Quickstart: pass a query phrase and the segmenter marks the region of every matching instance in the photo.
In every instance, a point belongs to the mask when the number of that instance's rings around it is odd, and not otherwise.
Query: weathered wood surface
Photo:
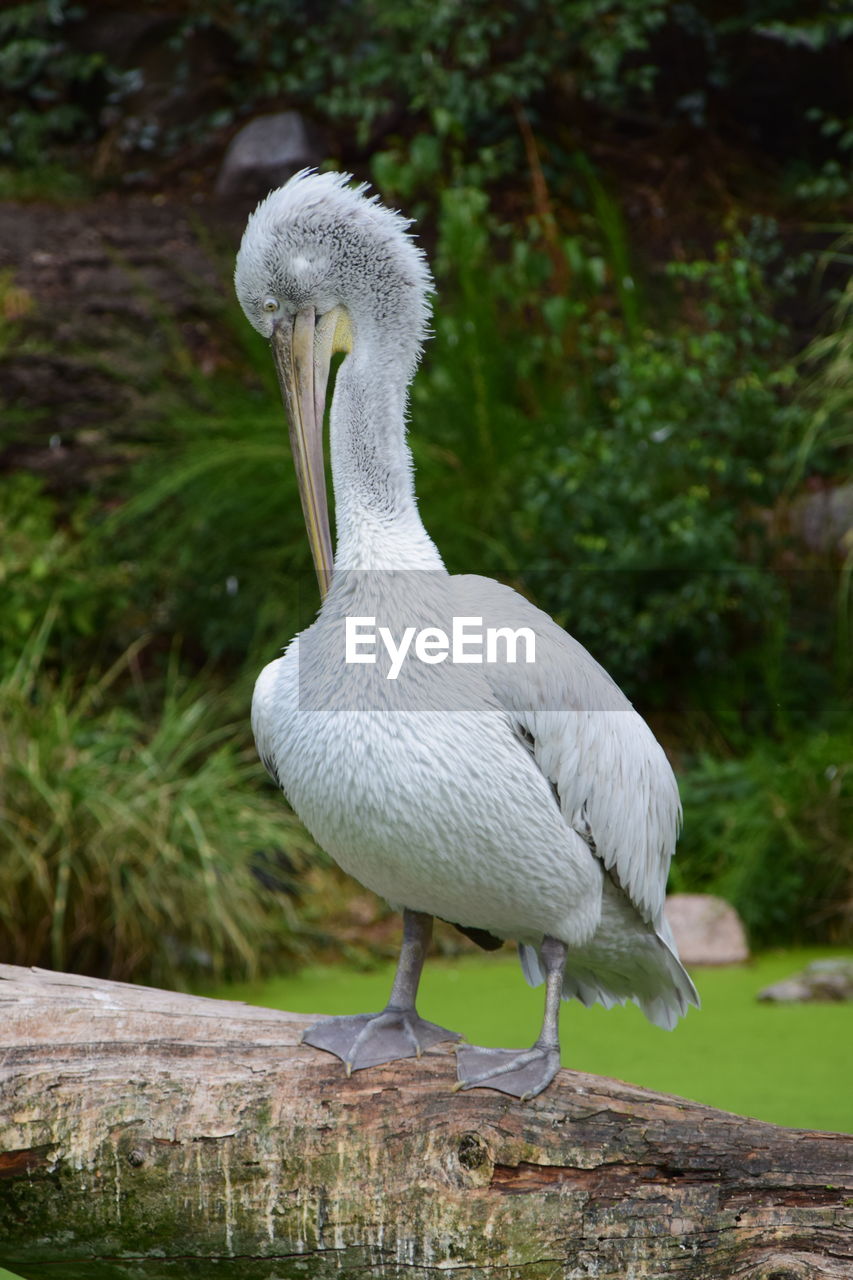
[[[528,1280],[672,1278],[676,1280],[794,1280],[853,1277],[853,1137],[781,1129],[603,1078],[564,1071],[546,1093],[525,1106],[490,1091],[453,1094],[454,1056],[448,1051],[346,1077],[337,1060],[297,1043],[306,1019],[287,1013],[48,972],[0,965],[0,1263],[30,1280],[209,1280],[278,1280],[355,1275],[392,1280],[424,1280],[443,1275]]]

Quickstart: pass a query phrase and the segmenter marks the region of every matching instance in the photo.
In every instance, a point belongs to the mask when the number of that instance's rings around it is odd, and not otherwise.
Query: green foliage
[[[197,661],[224,661],[251,669],[263,658],[267,661],[297,628],[297,620],[317,604],[316,587],[289,449],[286,420],[275,381],[270,375],[261,385],[229,381],[218,384],[213,395],[203,396],[195,408],[177,409],[162,425],[157,450],[133,471],[131,497],[104,522],[97,536],[119,560],[138,566],[130,594],[131,607],[139,614],[152,615],[153,629],[166,635],[180,634]]]
[[[112,25],[109,53],[105,53],[103,8],[65,0],[25,0],[0,14],[0,100],[8,125],[5,154],[19,163],[40,169],[54,152],[88,158],[99,177],[132,161],[137,176],[150,172],[152,158],[203,147],[232,125],[265,109],[296,108],[327,127],[347,155],[430,146],[444,176],[491,185],[513,177],[524,157],[518,122],[525,113],[556,153],[575,144],[574,130],[586,138],[590,110],[634,128],[638,120],[660,127],[724,128],[743,111],[743,68],[775,66],[774,55],[791,50],[803,75],[780,108],[792,106],[797,125],[809,108],[817,112],[828,149],[818,172],[799,176],[801,184],[838,187],[846,158],[830,131],[838,115],[831,74],[823,78],[811,69],[851,41],[851,24],[830,6],[804,20],[793,18],[788,0],[767,0],[732,11],[730,4],[700,5],[661,0],[524,0],[513,6],[479,0],[461,6],[448,0],[358,0],[338,5],[292,0],[175,0],[167,6],[144,6],[132,21]],[[766,131],[764,98],[749,94],[757,135]],[[811,163],[808,149],[791,128],[802,167]]]
[[[803,354],[802,363],[808,374],[802,398],[807,417],[806,428],[799,446],[789,484],[790,489],[800,482],[807,467],[831,481],[848,487],[853,459],[853,279],[849,278],[834,308],[829,328],[810,343]],[[853,671],[853,535],[848,529],[843,547],[837,598],[837,667],[842,681],[848,682]],[[849,265],[850,238],[845,235],[829,256],[829,260]]]
[[[107,521],[102,532],[116,561],[138,566],[130,592],[135,610],[155,615],[157,630],[179,633],[202,658],[251,664],[287,639],[316,607],[317,596],[290,457],[284,413],[266,346],[234,316],[240,341],[252,344],[239,358],[245,377],[221,377],[206,387],[197,378],[180,405],[173,400],[157,430],[157,447],[132,474],[132,496]],[[513,513],[519,505],[519,482],[544,431],[555,432],[543,409],[561,395],[564,370],[563,327],[577,312],[577,304],[550,295],[552,265],[542,232],[535,219],[520,237],[494,219],[483,191],[464,185],[443,192],[435,257],[442,299],[435,316],[435,338],[412,390],[413,446],[418,466],[418,487],[425,519],[454,572],[473,569],[505,575],[515,559]],[[563,247],[578,290],[597,297],[609,273],[603,257],[579,237],[567,237]],[[530,307],[541,304],[544,323],[529,323]],[[152,571],[156,579],[157,605],[151,606]]]
[[[627,332],[636,324],[636,289],[629,289],[628,249],[618,209],[582,156],[574,158],[592,207],[573,234],[560,234],[549,210],[516,227],[495,217],[484,191],[467,185],[447,188],[442,194],[434,259],[438,283],[434,338],[412,391],[413,449],[418,465],[418,491],[427,526],[434,532],[451,571],[481,571],[512,578],[529,568],[520,552],[526,531],[517,514],[523,500],[523,482],[533,460],[558,447],[565,435],[561,420],[566,385],[588,377],[579,355],[579,327],[593,310],[619,308]]]
[[[517,582],[579,636],[645,706],[702,706],[715,734],[742,749],[752,734],[812,720],[831,695],[825,647],[797,634],[796,600],[775,566],[767,516],[790,484],[791,467],[827,466],[844,448],[849,395],[847,310],[813,352],[814,381],[805,400],[794,399],[790,334],[773,315],[802,264],[783,257],[773,228],[761,223],[719,242],[711,257],[673,263],[659,278],[644,279],[633,260],[619,211],[596,174],[579,160],[573,170],[589,200],[568,234],[544,210],[520,225],[502,221],[481,189],[465,185],[444,189],[434,254],[439,290],[435,338],[413,390],[412,417],[422,511],[451,569],[489,572]],[[235,318],[234,359],[242,372],[188,377],[189,354],[176,347],[174,367],[184,374],[148,459],[134,469],[128,498],[106,519],[91,509],[63,527],[32,480],[6,480],[0,563],[8,605],[0,620],[9,739],[4,829],[12,851],[0,864],[5,955],[171,982],[207,964],[229,973],[250,966],[250,936],[262,961],[292,954],[298,940],[281,930],[246,868],[247,849],[303,848],[277,795],[258,795],[240,737],[217,727],[227,716],[196,689],[181,693],[174,672],[164,700],[156,692],[156,657],[149,662],[143,703],[101,680],[87,694],[75,645],[106,631],[114,644],[144,630],[182,638],[185,665],[217,661],[241,692],[262,661],[302,625],[317,601],[279,400],[267,351]],[[687,777],[688,825],[678,873],[682,887],[711,887],[734,897],[759,941],[844,932],[841,917],[827,912],[848,893],[841,833],[849,817],[849,783],[839,736],[823,748],[790,735],[742,760],[703,760]],[[58,622],[34,661],[27,640],[49,599]],[[409,172],[385,157],[387,179],[405,183]],[[77,675],[50,675],[72,661]],[[827,600],[810,602],[827,618]]]
[[[812,107],[805,116],[815,127],[824,144],[821,150],[830,152],[818,169],[810,166],[805,175],[800,177],[794,187],[795,196],[804,201],[817,204],[825,209],[849,199],[853,191],[853,178],[851,174],[851,161],[853,157],[853,118],[842,119],[817,107]]]
[[[53,505],[42,496],[36,478],[24,475],[3,478],[3,500],[0,510],[0,586],[5,604],[0,615],[0,657],[5,671],[15,665],[24,642],[36,627],[43,613],[45,596],[64,576],[67,540],[55,527]]]
[[[827,331],[814,338],[803,353],[801,365],[808,376],[802,395],[809,414],[807,428],[798,447],[792,483],[799,483],[808,464],[824,471],[842,471],[853,450],[853,277],[848,277],[844,288],[835,303]],[[853,241],[846,235],[826,257],[826,264],[839,263],[846,268],[853,260],[850,251]]]
[[[540,216],[517,229],[496,218],[483,191],[466,185],[443,191],[434,260],[439,290],[434,340],[412,391],[413,445],[422,513],[452,571],[480,571],[514,581],[581,639],[646,708],[687,697],[711,716],[730,744],[741,744],[753,733],[798,723],[827,692],[826,666],[833,644],[798,643],[792,667],[792,617],[811,601],[812,580],[777,574],[771,514],[787,487],[793,457],[807,434],[809,411],[791,395],[795,374],[789,332],[773,315],[805,265],[784,255],[773,225],[761,222],[718,243],[712,258],[672,263],[654,286],[655,324],[649,321],[651,287],[625,286],[637,278],[617,208],[588,164],[574,166],[589,196],[589,208],[568,236]],[[134,495],[104,528],[116,561],[142,567],[130,590],[136,612],[154,614],[158,631],[181,634],[199,658],[256,665],[310,618],[316,599],[279,398],[264,344],[254,341],[249,376],[191,388],[197,409],[177,408],[163,424],[158,449],[134,474]],[[388,180],[405,185],[411,173],[383,156]],[[156,566],[157,605],[151,606],[149,565]]]
[[[46,640],[50,662],[65,664],[80,658],[81,646],[97,645],[98,635],[109,619],[117,619],[126,603],[131,567],[101,554],[84,535],[89,512],[84,504],[75,514],[69,526],[59,525],[56,503],[46,496],[36,478],[24,472],[0,476],[0,591],[4,600],[0,615],[0,676],[8,675],[19,662],[22,650],[42,619],[48,601],[56,622]]]
[[[720,203],[735,210],[710,252],[683,249],[706,222],[686,192],[668,265],[646,263],[617,174],[640,140],[663,165],[698,132],[755,137],[765,198],[765,141],[786,134],[785,181],[797,199],[837,206],[849,198],[850,121],[817,70],[853,33],[831,6],[800,21],[785,0],[766,0],[740,8],[629,0],[551,0],[512,6],[367,0],[318,7],[301,0],[176,0],[109,56],[91,46],[97,13],[67,0],[38,0],[0,14],[0,102],[8,127],[0,151],[0,194],[79,193],[83,171],[104,173],[206,145],[258,110],[297,107],[328,127],[347,166],[369,163],[382,194],[422,220],[438,282],[435,336],[412,392],[412,436],[422,513],[452,571],[480,571],[514,582],[586,643],[644,708],[662,708],[681,743],[706,742],[725,759],[703,758],[686,776],[688,821],[678,883],[733,895],[758,941],[844,933],[851,867],[842,834],[850,809],[843,736],[804,736],[838,694],[853,653],[853,550],[819,582],[799,546],[784,544],[779,516],[806,478],[830,487],[843,480],[850,451],[852,290],[844,288],[831,327],[796,363],[794,331],[778,318],[804,268],[771,224],[738,216],[747,161]],[[165,357],[144,367],[159,384],[144,411],[148,456],[112,486],[64,516],[29,478],[4,477],[0,494],[0,672],[6,764],[0,871],[0,942],[7,957],[171,982],[207,967],[235,974],[299,949],[294,906],[286,922],[247,869],[247,851],[304,847],[278,797],[260,791],[241,733],[221,727],[234,714],[245,720],[249,679],[310,616],[317,602],[279,398],[267,352],[234,312],[233,331],[216,315],[228,370],[200,375],[173,319],[147,299]],[[768,97],[769,129],[755,110],[753,55],[783,69],[788,116]],[[184,669],[225,674],[231,693],[209,697],[161,669],[176,636]],[[141,634],[153,636],[142,671],[135,656]],[[88,678],[130,647],[111,676]],[[198,68],[216,65],[199,97]],[[55,625],[36,633],[47,605]],[[636,194],[652,169],[630,180]]]
[[[831,646],[807,654],[814,667],[791,682],[791,615],[813,583],[776,574],[770,513],[787,487],[793,455],[807,434],[809,411],[791,392],[796,373],[789,332],[774,314],[807,262],[784,256],[773,225],[758,222],[717,245],[713,258],[671,264],[655,290],[657,321],[652,327],[636,276],[616,212],[602,216],[608,198],[599,183],[588,215],[574,235],[558,237],[537,218],[515,235],[493,219],[482,191],[453,187],[444,193],[435,258],[440,286],[435,342],[413,391],[414,438],[422,511],[452,570],[479,570],[514,580],[590,647],[631,692],[642,691],[643,703],[671,706],[682,690],[706,704],[731,741],[806,713]]]
[[[16,164],[4,165],[0,162],[0,199],[11,201],[49,200],[58,201],[83,199],[91,194],[92,184],[83,173],[71,170],[57,162],[42,161],[21,168]]]
[[[804,431],[804,416],[788,395],[794,375],[787,332],[773,316],[773,305],[792,268],[773,271],[780,251],[762,226],[718,244],[713,259],[669,265],[668,272],[679,308],[672,320],[633,337],[625,321],[602,310],[588,310],[578,327],[578,376],[568,378],[561,412],[563,437],[537,454],[524,487],[526,532],[538,558],[523,576],[544,606],[582,639],[629,689],[643,690],[644,699],[671,703],[673,679],[692,685],[712,679],[718,716],[727,714],[725,682],[733,699],[744,691],[731,688],[729,670],[734,654],[743,662],[753,704],[758,693],[763,715],[778,701],[778,650],[789,607],[783,582],[772,574],[766,514],[786,485],[792,449]]]
[[[288,964],[305,950],[309,932],[296,913],[293,877],[311,845],[261,771],[248,735],[248,689],[217,694],[210,670],[190,683],[172,660],[161,682],[156,651],[139,658],[146,639],[138,640],[105,672],[86,668],[86,656],[114,654],[120,636],[137,633],[149,616],[159,574],[150,558],[141,564],[125,558],[113,529],[81,507],[68,527],[58,523],[56,506],[28,474],[2,477],[0,509],[0,708],[0,952],[5,960],[171,985],[207,975],[243,976]],[[151,514],[144,506],[137,513],[140,538]],[[227,722],[238,707],[239,727]]]
[[[418,489],[425,523],[435,536],[451,571],[462,571],[487,565],[504,567],[511,554],[511,514],[516,498],[517,477],[532,433],[519,394],[518,365],[530,360],[530,352],[514,330],[519,295],[514,293],[516,267],[527,245],[517,244],[515,258],[503,268],[493,260],[493,229],[488,214],[488,199],[482,191],[468,186],[448,189],[442,195],[435,265],[440,291],[436,307],[434,339],[412,391],[413,436],[411,442],[418,468]],[[506,359],[506,343],[516,348],[513,359]]]
[[[110,685],[135,662],[138,646],[107,672],[80,683],[70,676],[51,676],[42,661],[53,617],[49,612],[24,649],[15,668],[0,681],[2,785],[0,789],[0,951],[6,961],[171,985],[204,975],[245,976],[288,963],[306,942],[289,895],[293,870],[307,848],[305,838],[274,792],[257,789],[258,766],[243,733],[222,722],[222,700],[205,684],[187,684],[172,666],[161,698],[146,687],[139,706],[110,695]],[[275,867],[279,893],[264,887],[251,869],[253,855]]]
[[[810,12],[808,17],[796,17],[791,21],[791,6],[768,5],[764,14],[760,13],[761,5],[754,6],[759,12],[748,13],[751,6],[747,6],[746,22],[756,26],[762,35],[778,40],[793,47],[804,47],[814,50],[820,50],[838,41],[850,38],[853,34],[853,18],[843,12],[838,5],[831,2]],[[778,19],[771,17],[774,9],[780,12],[787,8],[786,16]]]
[[[666,6],[659,0],[549,0],[545,6],[530,0],[510,8],[482,0],[466,7],[423,0],[402,7],[394,0],[361,0],[353,5],[327,6],[321,15],[303,0],[184,0],[154,19],[171,55],[169,119],[150,94],[143,104],[124,105],[135,92],[146,89],[144,69],[114,66],[102,51],[87,47],[87,10],[66,0],[31,0],[14,6],[0,17],[4,49],[0,58],[3,92],[17,104],[9,113],[7,152],[28,164],[39,164],[45,149],[70,139],[88,141],[113,128],[123,150],[175,149],[200,123],[186,107],[198,92],[192,80],[195,52],[206,40],[225,54],[226,64],[201,130],[217,129],[230,120],[275,99],[299,105],[353,131],[362,147],[402,110],[429,123],[438,139],[487,129],[505,152],[503,167],[511,166],[516,152],[510,107],[542,93],[555,76],[581,71],[587,96],[618,104],[634,86],[649,86],[654,71],[642,60],[625,65],[632,54],[645,54],[650,36],[662,23]]]
[[[849,839],[853,826],[853,739],[848,729],[832,733],[824,731],[758,746],[741,759],[702,758],[681,777],[685,824],[672,879],[673,888],[717,893],[731,901],[742,915],[755,946],[823,938],[846,943],[853,941],[853,848]]]
[[[104,52],[76,48],[70,34],[86,13],[83,7],[65,0],[30,0],[5,8],[0,17],[0,99],[8,104],[4,132],[0,137],[0,157],[40,170],[45,166],[46,154],[56,143],[93,138],[98,123],[93,108],[93,98],[102,104],[108,96],[119,97],[126,78],[110,67]]]
[[[395,0],[361,0],[351,5],[327,6],[321,21],[304,0],[275,3],[268,0],[211,3],[186,3],[186,16],[178,40],[185,42],[203,28],[215,29],[230,41],[235,58],[230,111],[245,112],[247,104],[282,99],[354,131],[356,144],[363,148],[404,112],[440,140],[459,140],[475,135],[502,152],[504,172],[517,154],[511,107],[539,96],[556,77],[580,72],[587,95],[621,103],[634,85],[647,85],[654,74],[646,64],[625,66],[628,56],[646,52],[650,35],[662,22],[666,5],[633,0],[526,0],[510,8],[490,0],[476,0],[463,8],[447,0],[417,0],[403,7]]]

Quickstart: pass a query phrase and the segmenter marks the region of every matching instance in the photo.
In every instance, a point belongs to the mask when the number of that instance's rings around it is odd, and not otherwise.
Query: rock
[[[760,1001],[775,1002],[840,1002],[853,1000],[853,960],[838,958],[814,961],[800,973],[763,989],[757,997]]]
[[[323,156],[317,137],[299,112],[290,111],[256,117],[241,129],[232,140],[225,154],[215,187],[216,194],[223,199],[261,199],[272,189],[281,185],[299,169],[319,164]]]
[[[790,511],[791,530],[798,535],[810,551],[823,554],[834,553],[843,557],[848,554],[853,546],[853,483],[829,485],[812,492],[804,493],[793,502]]]
[[[744,927],[735,909],[722,898],[705,894],[673,894],[666,899],[665,915],[675,937],[681,959],[686,965],[719,965],[743,963],[749,958],[749,950]]]

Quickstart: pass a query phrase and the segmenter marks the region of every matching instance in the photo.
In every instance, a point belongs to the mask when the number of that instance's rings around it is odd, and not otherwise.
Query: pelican
[[[526,980],[546,987],[541,1034],[527,1050],[456,1045],[458,1088],[486,1087],[526,1100],[545,1090],[560,1066],[558,1023],[561,998],[610,1006],[633,1000],[652,1022],[669,1030],[699,997],[680,961],[663,913],[666,880],[680,822],[678,788],[665,754],[644,721],[601,666],[550,618],[510,588],[483,577],[449,575],[419,516],[406,433],[407,394],[426,337],[431,281],[425,258],[409,232],[411,223],[343,174],[302,172],[262,201],[250,217],[237,256],[235,282],[239,303],[252,326],[270,341],[287,412],[303,513],[322,598],[318,617],[258,676],[251,719],[260,759],[317,842],[344,869],[403,913],[403,941],[388,1004],[379,1012],[323,1019],[304,1033],[303,1042],[340,1057],[349,1072],[413,1056],[462,1036],[419,1017],[415,999],[435,917],[451,922],[487,949],[515,941]],[[329,432],[336,538],[333,556],[326,496],[323,425],[331,357],[343,351],[330,409]]]

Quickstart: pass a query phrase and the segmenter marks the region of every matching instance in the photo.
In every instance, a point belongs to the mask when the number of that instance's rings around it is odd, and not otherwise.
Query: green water
[[[817,957],[849,953],[826,949],[770,953],[742,966],[696,970],[692,975],[702,998],[702,1010],[691,1010],[672,1033],[651,1026],[635,1007],[585,1009],[573,1001],[562,1008],[562,1054],[564,1066],[626,1080],[655,1090],[673,1093],[731,1111],[788,1126],[853,1132],[853,1004],[767,1005],[755,1001],[759,989],[792,974]],[[543,994],[526,986],[515,958],[509,954],[430,961],[425,969],[419,1001],[421,1015],[463,1033],[470,1042],[486,1045],[522,1046],[531,1043],[538,1032]],[[365,974],[345,969],[314,969],[257,984],[234,984],[204,993],[304,1013],[349,1013],[381,1008],[387,996],[393,970],[390,965]]]

